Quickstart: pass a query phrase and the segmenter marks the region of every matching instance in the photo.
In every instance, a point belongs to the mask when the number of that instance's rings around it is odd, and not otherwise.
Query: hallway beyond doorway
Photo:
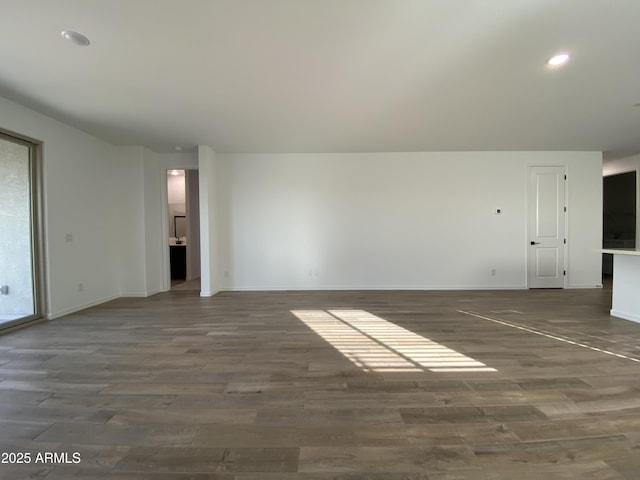
[[[171,291],[200,291],[201,287],[201,282],[200,278],[189,280],[172,280],[171,285]]]

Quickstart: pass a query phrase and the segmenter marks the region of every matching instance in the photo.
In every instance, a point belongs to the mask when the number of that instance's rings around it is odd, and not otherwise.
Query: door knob
[[[531,245],[536,245],[541,243],[539,242],[531,241],[530,244]]]

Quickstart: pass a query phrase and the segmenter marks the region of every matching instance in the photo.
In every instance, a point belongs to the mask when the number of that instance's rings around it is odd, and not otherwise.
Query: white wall
[[[221,278],[222,251],[220,246],[222,229],[220,223],[220,200],[222,193],[219,184],[224,181],[220,176],[217,155],[211,147],[201,144],[198,148],[199,170],[199,189],[200,197],[199,202],[200,224],[201,259],[201,296],[212,296],[220,290]]]
[[[219,191],[219,228],[215,234],[220,244],[220,263],[215,274],[220,280],[222,289],[282,289],[415,288],[419,289],[526,288],[527,220],[527,174],[529,165],[565,165],[569,171],[568,192],[569,215],[568,230],[568,288],[593,287],[601,284],[600,248],[602,217],[601,154],[592,152],[431,152],[426,153],[328,154],[215,154],[218,171],[213,187]],[[201,187],[206,180],[201,161]],[[493,214],[496,207],[502,208],[502,215]]]
[[[613,160],[607,160],[603,162],[603,169],[602,167],[603,176],[615,175],[616,174],[640,170],[640,155],[637,155],[629,157]]]
[[[185,177],[184,173],[179,175],[167,175],[168,193],[168,200],[169,204],[175,203],[184,205],[186,201],[185,184]]]
[[[0,98],[0,128],[43,141],[47,303],[47,313],[51,319],[122,295],[147,295],[169,288],[165,173],[168,168],[206,169],[200,175],[203,254],[203,295],[210,295],[221,289],[339,288],[523,288],[526,281],[526,192],[528,164],[567,165],[569,172],[569,287],[592,287],[600,283],[600,257],[592,251],[599,248],[601,239],[601,154],[569,152],[382,153],[378,154],[221,155],[204,146],[197,153],[161,155],[142,147],[117,147],[13,102]],[[502,217],[492,214],[495,207],[504,208]],[[497,269],[496,277],[489,276],[490,269]]]
[[[134,224],[135,209],[121,208],[135,194],[126,185],[131,151],[114,146],[94,137],[6,99],[0,98],[0,128],[43,141],[44,213],[44,232],[46,243],[45,259],[47,292],[47,315],[52,318],[120,296],[128,270],[122,267],[128,242],[123,233],[123,225]],[[73,241],[67,242],[67,233],[72,236]]]
[[[568,176],[568,232],[567,287],[572,288],[588,288],[602,285],[602,255],[599,251],[602,247],[603,202],[602,197],[602,156],[600,152],[580,153],[563,152],[559,154],[567,160]]]
[[[186,236],[186,221],[181,224],[177,223],[174,229],[174,224],[173,220],[175,215],[186,215],[186,201],[185,180],[186,176],[184,173],[179,175],[167,175],[168,218],[169,224],[169,237],[175,237],[176,233],[175,230],[182,230],[179,236],[184,237]]]
[[[130,147],[121,147],[117,150],[120,161],[120,168],[123,173],[115,187],[119,203],[112,205],[111,209],[119,218],[114,218],[114,223],[118,223],[118,237],[123,244],[119,258],[110,259],[118,264],[119,276],[120,280],[118,291],[120,295],[135,296],[146,296],[145,233],[144,225],[145,211],[143,181],[144,150],[139,145]]]
[[[169,273],[166,170],[173,168],[199,168],[196,152],[159,154],[141,146],[121,147],[112,145],[58,121],[8,100],[0,97],[0,128],[43,141],[43,157],[45,262],[47,317],[54,318],[121,296],[146,296],[168,289],[170,282]],[[67,234],[72,234],[73,242],[66,242]]]
[[[164,280],[166,273],[162,260],[163,256],[163,250],[168,243],[168,236],[163,233],[163,222],[168,223],[166,219],[166,206],[163,210],[164,199],[161,193],[163,184],[166,192],[166,175],[160,167],[160,158],[158,154],[144,147],[143,154],[144,216],[145,256],[145,295],[151,295],[165,290]]]

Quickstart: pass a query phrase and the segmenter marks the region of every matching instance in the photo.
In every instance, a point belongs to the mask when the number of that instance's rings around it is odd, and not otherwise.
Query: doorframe
[[[39,140],[8,130],[0,129],[0,138],[29,147],[30,156],[29,161],[29,176],[31,204],[31,227],[32,277],[34,314],[3,323],[0,327],[0,334],[6,333],[23,328],[29,325],[46,321],[48,313],[48,297],[46,277],[46,265],[45,256],[46,246],[44,178],[42,157],[43,142]]]
[[[636,212],[635,239],[636,249],[640,244],[640,168],[628,167],[630,168],[615,169],[608,171],[602,175],[603,180],[608,177],[630,173],[634,173],[636,178],[635,201]],[[602,194],[604,195],[604,189]]]
[[[170,233],[169,223],[168,192],[168,182],[167,180],[168,172],[172,170],[194,170],[199,171],[198,166],[193,166],[178,165],[174,166],[164,166],[161,170],[161,175],[162,179],[161,184],[161,228],[163,239],[163,246],[161,253],[162,270],[163,274],[162,291],[171,291],[170,259],[169,239]],[[200,224],[200,218],[198,218],[198,224]],[[185,190],[185,196],[188,194]]]
[[[567,164],[528,164],[526,172],[526,223],[525,264],[525,283],[527,289],[531,289],[529,271],[531,249],[529,247],[529,243],[532,234],[530,213],[531,191],[530,181],[532,168],[537,167],[557,167],[563,169],[565,178],[564,191],[564,204],[566,208],[564,220],[564,237],[567,241],[563,245],[563,263],[562,268],[566,273],[563,277],[563,282],[562,289],[566,289],[568,284],[569,270],[569,262],[568,247],[570,243],[569,232],[569,216],[570,212],[569,197],[569,184],[570,180],[569,167]]]
[[[161,250],[162,254],[162,264],[163,280],[162,291],[168,291],[171,289],[170,268],[169,236],[170,234],[168,217],[169,213],[168,204],[168,172],[175,168],[168,167],[161,169],[161,226],[163,246]]]
[[[603,182],[603,225],[602,244],[604,248],[608,248],[605,246],[604,229],[604,180],[609,177],[619,175],[633,173],[635,174],[635,207],[636,211],[635,236],[635,245],[637,249],[640,245],[640,168],[631,166],[627,167],[617,168],[609,170],[603,170],[602,178]],[[605,274],[604,269],[604,258],[607,256],[614,257],[611,254],[603,253],[602,256],[603,267],[601,275],[603,279]]]

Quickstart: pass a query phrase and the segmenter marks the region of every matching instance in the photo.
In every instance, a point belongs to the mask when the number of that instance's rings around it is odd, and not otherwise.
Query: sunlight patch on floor
[[[294,310],[292,313],[354,364],[366,371],[381,372],[418,372],[428,370],[434,372],[493,372],[497,370],[467,356],[363,310]]]

